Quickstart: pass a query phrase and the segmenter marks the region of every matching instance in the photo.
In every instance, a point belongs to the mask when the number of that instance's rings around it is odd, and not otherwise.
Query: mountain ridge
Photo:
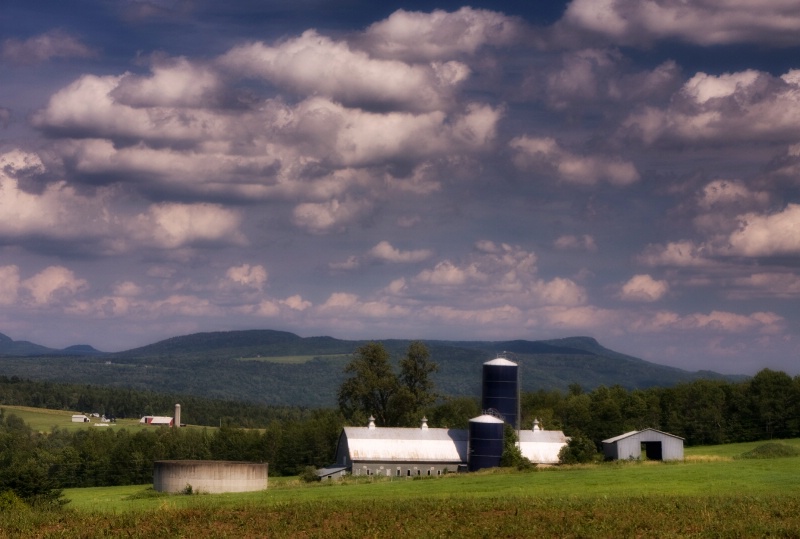
[[[412,341],[404,339],[345,340],[327,336],[301,337],[291,332],[263,329],[203,332],[169,338],[144,346],[116,353],[102,353],[87,345],[77,345],[61,350],[53,350],[26,342],[0,338],[0,374],[36,379],[134,388],[278,405],[335,407],[337,389],[345,377],[344,368],[356,348],[370,341],[383,342],[396,366]],[[708,371],[692,372],[651,362],[605,348],[593,337],[578,336],[552,340],[464,341],[424,340],[439,368],[434,377],[438,393],[448,396],[480,396],[482,364],[502,353],[519,364],[521,385],[524,391],[566,389],[573,383],[590,390],[601,385],[619,385],[628,389],[662,386],[667,387],[701,378],[736,380],[744,376],[728,376]],[[6,352],[14,346],[19,350],[40,352],[15,355]]]

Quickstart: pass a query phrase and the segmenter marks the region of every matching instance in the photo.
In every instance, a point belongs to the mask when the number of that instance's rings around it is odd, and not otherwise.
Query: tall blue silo
[[[517,418],[518,410],[518,364],[501,357],[483,363],[482,400],[482,407],[484,411],[490,411],[497,414],[516,429],[518,424]]]
[[[468,468],[470,472],[486,468],[499,467],[503,451],[504,422],[499,418],[489,415],[483,415],[469,420],[469,433]]]

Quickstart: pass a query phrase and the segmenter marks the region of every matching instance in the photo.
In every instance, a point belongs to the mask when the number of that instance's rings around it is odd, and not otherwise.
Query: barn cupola
[[[534,419],[532,430],[534,431],[538,431],[541,430],[540,423],[537,417],[536,419]]]
[[[428,419],[424,416],[421,421],[421,430],[428,430],[427,420]]]
[[[371,415],[369,418],[368,429],[374,429],[376,428],[375,424],[375,420],[374,416]]]

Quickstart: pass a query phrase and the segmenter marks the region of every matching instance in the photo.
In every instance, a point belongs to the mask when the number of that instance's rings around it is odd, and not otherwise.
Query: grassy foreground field
[[[687,449],[687,461],[680,463],[619,463],[543,469],[527,473],[498,470],[417,480],[361,480],[305,485],[293,478],[272,479],[266,491],[243,494],[213,495],[158,495],[145,486],[67,490],[71,502],[62,513],[34,515],[2,515],[0,537],[484,537],[800,537],[800,457],[764,459],[735,459],[759,444]],[[800,447],[800,441],[785,442]]]

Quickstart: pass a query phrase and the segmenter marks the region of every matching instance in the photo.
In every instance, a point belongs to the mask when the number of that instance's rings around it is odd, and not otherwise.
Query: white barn
[[[457,429],[429,428],[424,418],[420,428],[380,428],[375,426],[374,418],[370,418],[369,427],[344,427],[337,446],[335,466],[349,468],[353,475],[413,476],[426,475],[440,475],[447,472],[454,472],[467,463],[467,430]]]
[[[374,419],[370,418],[369,427],[344,427],[337,446],[335,463],[325,470],[335,470],[339,476],[345,468],[355,475],[376,475],[396,477],[431,476],[466,470],[469,462],[469,431],[464,429],[429,428],[424,417],[420,428],[384,428],[375,426]],[[525,457],[538,464],[557,464],[559,450],[568,443],[568,438],[560,431],[547,431],[540,429],[537,420],[532,431],[520,431],[520,450]]]
[[[522,455],[534,463],[539,464],[559,464],[559,453],[563,447],[567,445],[569,438],[561,431],[556,431],[542,430],[538,420],[535,419],[532,430],[523,430],[519,431],[519,445]]]

